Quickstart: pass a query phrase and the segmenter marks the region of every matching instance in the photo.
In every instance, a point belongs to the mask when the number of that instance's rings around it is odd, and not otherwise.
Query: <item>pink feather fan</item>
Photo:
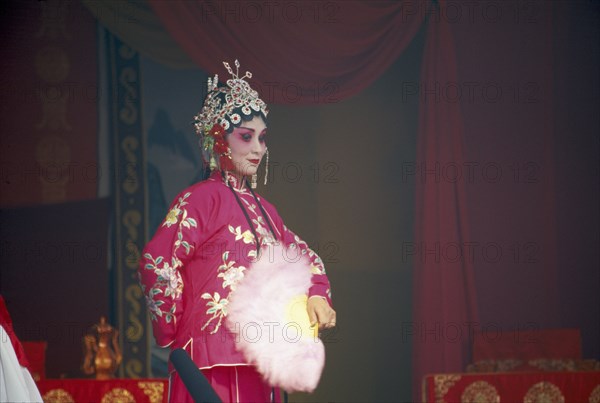
[[[242,352],[249,363],[253,364],[270,385],[280,387],[289,392],[297,391],[312,392],[316,387],[321,376],[325,360],[324,345],[318,337],[317,329],[310,326],[306,305],[308,291],[311,285],[311,269],[308,259],[303,255],[299,256],[299,248],[283,248],[279,243],[262,249],[261,258],[246,271],[245,276],[229,297],[228,312],[226,323],[228,329],[236,335],[236,348]]]

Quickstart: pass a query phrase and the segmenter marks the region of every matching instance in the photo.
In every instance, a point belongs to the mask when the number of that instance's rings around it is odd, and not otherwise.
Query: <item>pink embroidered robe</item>
[[[149,310],[155,339],[160,347],[185,348],[200,369],[223,365],[247,365],[243,355],[235,349],[234,336],[226,329],[225,322],[229,294],[243,278],[256,254],[256,243],[245,216],[231,190],[222,178],[220,172],[215,172],[211,177],[184,190],[175,199],[165,219],[143,251],[138,272]],[[273,227],[278,242],[294,247],[296,252],[308,255],[311,264],[313,285],[309,290],[309,296],[322,296],[331,304],[329,283],[321,259],[296,235],[287,228],[273,206],[264,199],[257,195]],[[228,179],[233,186],[250,219],[261,244],[274,242],[271,232],[253,196],[245,186],[236,184],[233,176],[228,174]]]

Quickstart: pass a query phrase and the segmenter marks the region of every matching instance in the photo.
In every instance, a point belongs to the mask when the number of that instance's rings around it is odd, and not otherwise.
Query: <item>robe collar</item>
[[[233,187],[233,189],[239,192],[243,192],[247,191],[246,181],[244,176],[243,180],[239,181],[234,174],[228,171],[224,171],[224,175],[222,175],[220,171],[215,171],[213,174],[217,180],[221,181],[224,185],[229,186],[228,183]]]

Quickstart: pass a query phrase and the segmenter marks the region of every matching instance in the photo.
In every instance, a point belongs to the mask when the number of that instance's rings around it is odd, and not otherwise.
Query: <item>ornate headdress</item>
[[[257,91],[253,90],[245,79],[253,76],[247,70],[243,77],[239,77],[239,62],[235,59],[235,74],[227,62],[222,62],[231,76],[226,82],[226,86],[218,85],[218,75],[208,79],[208,93],[205,99],[203,107],[199,114],[195,116],[194,123],[196,132],[200,138],[201,146],[204,152],[205,161],[211,170],[224,167],[231,158],[229,148],[224,136],[245,121],[251,120],[255,116],[262,116],[265,120],[269,112],[264,101],[260,99]]]

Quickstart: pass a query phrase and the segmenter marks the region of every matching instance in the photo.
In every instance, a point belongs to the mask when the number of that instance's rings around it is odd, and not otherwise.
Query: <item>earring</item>
[[[251,177],[251,184],[250,184],[252,189],[256,189],[257,185],[257,174],[253,174]]]
[[[267,185],[268,174],[269,160],[269,152],[267,147],[266,152],[266,159],[265,170],[264,185]]]

